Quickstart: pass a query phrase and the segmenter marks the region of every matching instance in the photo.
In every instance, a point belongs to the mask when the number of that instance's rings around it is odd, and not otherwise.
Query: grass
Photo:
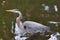
[[[38,22],[46,25],[50,27],[52,32],[55,32],[60,30],[60,26],[59,28],[60,24],[59,25],[57,29],[56,29],[55,25],[51,24],[50,24],[47,22],[51,20],[54,21],[60,21],[60,17],[59,19],[60,15],[60,11],[59,13],[60,9],[60,5],[59,2],[60,0],[56,1],[58,0],[4,0],[7,2],[3,5],[1,5],[1,4],[3,0],[0,0],[0,38],[2,38],[4,40],[12,40],[13,36],[13,34],[11,32],[11,21],[14,21],[15,23],[15,18],[19,15],[17,14],[13,14],[12,12],[12,14],[4,11],[7,9],[11,9],[16,8],[20,9],[20,11],[21,11],[23,15],[23,20],[22,18],[23,21],[30,20]],[[49,6],[50,7],[50,11],[48,12],[47,12],[44,10],[43,9],[42,4],[45,4]],[[55,12],[53,8],[54,5],[57,5],[58,7],[58,12]],[[44,14],[44,17],[42,17],[42,14]],[[48,15],[49,15],[49,17],[45,17]],[[5,23],[6,24],[3,23],[4,21]],[[37,37],[39,38],[38,35]],[[58,14],[58,18],[57,16]],[[39,40],[38,38],[37,40]],[[29,16],[28,17],[28,15],[29,15]],[[33,39],[34,39],[34,38],[33,37]]]

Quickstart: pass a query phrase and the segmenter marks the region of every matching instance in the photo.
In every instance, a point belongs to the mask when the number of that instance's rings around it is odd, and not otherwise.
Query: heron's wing
[[[33,32],[43,32],[49,30],[50,30],[50,28],[46,26],[36,22],[30,21],[26,21],[25,23],[24,21],[24,26],[26,26],[26,30]]]
[[[44,32],[49,30],[49,28],[48,27],[38,26],[32,26],[34,27],[28,26],[27,29],[28,31],[37,32]]]

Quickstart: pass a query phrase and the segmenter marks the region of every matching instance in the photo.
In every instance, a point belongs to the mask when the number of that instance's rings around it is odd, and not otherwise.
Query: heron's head
[[[22,15],[21,11],[18,10],[20,9],[13,9],[9,10],[4,10],[7,12],[18,13],[22,20]]]
[[[18,10],[20,9],[13,9],[9,10],[6,10],[6,12],[10,12],[17,13],[22,13]]]

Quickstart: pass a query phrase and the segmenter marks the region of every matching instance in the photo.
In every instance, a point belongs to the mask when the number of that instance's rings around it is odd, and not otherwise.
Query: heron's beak
[[[12,12],[12,10],[4,10],[7,12]]]

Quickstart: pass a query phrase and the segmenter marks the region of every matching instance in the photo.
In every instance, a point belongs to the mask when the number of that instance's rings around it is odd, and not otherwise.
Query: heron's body
[[[22,13],[19,11],[15,9],[11,9],[13,10],[5,10],[9,12],[18,13],[20,15],[16,18],[16,22],[15,33],[16,33],[20,34],[18,33],[23,34],[24,32],[31,33],[34,34],[32,33],[43,32],[51,30],[50,29],[50,28],[46,26],[36,22],[32,21],[26,21],[22,23],[21,21],[22,17]],[[17,31],[18,31],[18,32],[17,33]]]
[[[50,28],[42,24],[32,21],[25,21],[23,24],[25,27],[28,33],[31,33],[29,32],[33,33],[42,32],[49,31],[50,29]]]
[[[25,21],[24,23],[23,21],[23,25],[21,21],[20,24],[21,26],[22,24],[22,26],[20,29],[16,23],[15,26],[15,34],[19,34],[20,32],[20,34],[27,33],[33,34],[39,32],[43,32],[48,31],[46,32],[50,31],[50,28],[46,26],[36,22],[32,21]]]

